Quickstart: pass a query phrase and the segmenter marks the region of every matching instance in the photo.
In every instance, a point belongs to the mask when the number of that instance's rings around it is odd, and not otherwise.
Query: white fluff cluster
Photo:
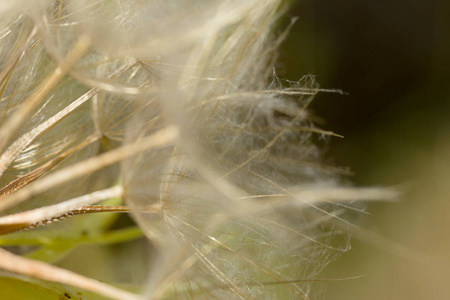
[[[89,204],[116,195],[122,197],[152,245],[148,280],[142,295],[147,299],[309,299],[311,282],[320,278],[321,269],[338,254],[348,250],[347,239],[338,229],[331,230],[334,220],[346,224],[340,216],[346,209],[341,201],[386,196],[375,191],[368,193],[337,187],[335,170],[322,165],[318,146],[313,142],[315,138],[333,134],[317,129],[308,117],[307,108],[318,89],[310,77],[283,89],[273,72],[277,48],[283,37],[277,38],[270,29],[281,12],[281,0],[213,0],[209,1],[157,0],[150,1],[102,0],[2,2],[0,6],[0,152],[1,193],[0,208],[5,215],[47,205],[63,204],[64,199],[90,197]],[[92,287],[85,283],[42,276],[35,277],[70,284],[118,299],[134,298],[128,294],[118,294],[104,286]],[[48,206],[46,218],[72,210],[81,204],[77,201],[63,206]],[[27,273],[0,264],[1,269]],[[0,218],[0,226],[12,221]]]

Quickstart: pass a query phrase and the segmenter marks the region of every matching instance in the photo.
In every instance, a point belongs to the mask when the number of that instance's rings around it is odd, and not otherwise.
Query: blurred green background
[[[348,94],[319,93],[311,108],[314,114],[324,119],[323,128],[344,135],[344,139],[332,138],[326,156],[329,163],[350,168],[356,174],[346,179],[359,186],[399,186],[403,192],[401,199],[394,203],[368,203],[367,210],[371,215],[365,216],[352,243],[353,249],[331,265],[324,277],[337,278],[366,275],[358,279],[327,283],[325,299],[335,300],[346,299],[450,299],[448,284],[450,277],[450,87],[450,1],[396,0],[392,1],[352,0],[329,1],[321,0],[292,1],[288,17],[282,20],[286,25],[291,17],[299,17],[281,51],[278,68],[278,77],[293,80],[312,73],[323,88],[338,88]]]

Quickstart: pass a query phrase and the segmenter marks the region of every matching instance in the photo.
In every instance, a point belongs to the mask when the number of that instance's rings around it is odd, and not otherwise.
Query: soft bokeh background
[[[346,94],[320,93],[312,106],[314,113],[324,119],[323,128],[344,135],[344,139],[332,139],[327,156],[330,162],[340,166],[348,166],[356,174],[347,179],[361,186],[398,186],[405,192],[397,203],[367,203],[368,215],[358,224],[364,231],[357,233],[362,239],[353,238],[353,249],[331,265],[324,277],[339,278],[366,275],[362,278],[328,283],[325,299],[391,299],[395,300],[436,299],[450,299],[448,284],[450,273],[450,88],[450,2],[443,0],[426,1],[420,0],[398,0],[394,1],[350,0],[331,1],[319,0],[292,1],[290,17],[299,17],[281,51],[278,73],[281,78],[295,79],[307,74],[314,74],[322,88],[341,88]]]

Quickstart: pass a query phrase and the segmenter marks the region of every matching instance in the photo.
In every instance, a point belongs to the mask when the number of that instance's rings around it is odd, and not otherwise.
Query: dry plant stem
[[[20,60],[24,54],[26,50],[30,47],[34,38],[36,37],[37,33],[37,29],[35,26],[26,41],[24,45],[17,53],[8,65],[1,71],[0,76],[0,82],[3,83],[7,77],[8,78],[9,78],[17,64]],[[3,93],[3,89],[1,94],[0,92],[0,95],[4,94]]]
[[[127,213],[131,210],[126,206],[114,206],[92,205],[85,205],[73,210],[68,211],[63,214],[51,217],[51,218],[41,220],[35,223],[18,223],[10,225],[0,225],[0,235],[4,235],[17,232],[22,231],[28,230],[47,225],[53,223],[61,221],[74,216],[95,213],[101,213],[105,212],[116,213]]]
[[[0,130],[0,152],[4,151],[7,144],[16,133],[32,111],[57,84],[63,77],[86,52],[89,48],[90,42],[89,38],[85,36],[81,36],[75,45],[71,53],[66,58],[41,85],[37,90],[37,91],[24,100],[22,105],[20,107],[5,123]],[[6,166],[0,165],[0,170],[4,170]]]
[[[97,93],[99,89],[92,89],[86,93],[73,102],[62,110],[19,138],[1,155],[0,160],[0,177],[6,169],[23,150],[30,145],[33,141],[55,125],[84,103]]]
[[[88,145],[96,141],[100,138],[100,134],[93,134],[78,145],[66,151],[55,158],[36,169],[30,172],[11,182],[0,190],[0,201],[4,198],[19,190],[25,186],[38,179],[49,172],[53,168],[63,160],[70,155],[74,153]]]
[[[36,223],[44,220],[54,218],[79,208],[82,206],[93,204],[100,201],[122,196],[123,190],[121,186],[117,186],[99,191],[98,191],[69,200],[53,205],[47,206],[2,217],[0,217],[0,229],[3,225],[26,224]]]
[[[123,300],[132,300],[143,299],[139,296],[134,294],[114,287],[90,278],[85,277],[70,271],[53,266],[49,264],[22,257],[13,254],[0,248],[0,268],[7,271],[29,276],[43,280],[65,284],[87,290],[112,299]]]
[[[137,142],[115,149],[103,154],[80,162],[53,173],[39,180],[18,191],[14,194],[0,202],[0,211],[4,210],[10,207],[18,204],[38,194],[58,185],[98,170],[138,154],[149,149],[164,147],[174,142],[178,135],[178,130],[173,126],[168,126],[147,137]]]

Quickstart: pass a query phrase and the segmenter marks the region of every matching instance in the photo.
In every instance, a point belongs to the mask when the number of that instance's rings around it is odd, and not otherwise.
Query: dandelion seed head
[[[150,242],[148,276],[142,295],[147,299],[242,299],[308,299],[312,293],[312,280],[318,279],[324,266],[349,248],[345,231],[333,230],[336,221],[345,224],[345,207],[336,204],[359,195],[349,188],[341,188],[339,177],[333,168],[324,166],[317,138],[334,134],[316,127],[308,111],[309,104],[320,89],[310,75],[299,82],[282,82],[274,73],[278,47],[285,35],[278,37],[271,31],[282,9],[280,0],[154,1],[46,1],[29,2],[25,7],[1,4],[0,14],[15,16],[2,22],[0,33],[0,125],[0,134],[6,136],[0,158],[3,174],[0,178],[0,211],[4,216],[30,209],[48,207],[43,223],[71,215],[71,207],[64,205],[83,196],[100,201],[92,195],[119,185],[119,195],[130,209],[133,217]],[[89,228],[69,218],[68,225],[80,235]],[[4,125],[19,116],[17,131],[10,135]],[[97,282],[92,289],[110,297],[115,293]],[[30,226],[40,225],[34,219]]]

